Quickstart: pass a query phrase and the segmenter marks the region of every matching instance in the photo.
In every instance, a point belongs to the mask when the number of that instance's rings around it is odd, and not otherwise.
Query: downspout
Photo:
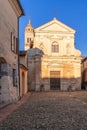
[[[19,53],[20,55],[19,46],[19,42],[20,44],[19,39],[19,18],[20,18],[19,16],[17,20],[18,24],[18,76],[19,80],[18,78],[19,82],[19,98],[18,98],[20,101],[20,64]]]

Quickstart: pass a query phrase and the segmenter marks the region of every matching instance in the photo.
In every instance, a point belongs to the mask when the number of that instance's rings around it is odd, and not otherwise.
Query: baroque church
[[[81,88],[81,52],[75,48],[75,40],[74,36],[76,31],[70,27],[64,24],[55,18],[54,19],[47,23],[39,27],[35,28],[32,27],[31,23],[28,23],[27,27],[25,29],[25,50],[27,51],[28,55],[28,64],[29,74],[28,72],[29,78],[28,84],[29,86],[29,90],[34,91],[43,91],[58,90],[63,91],[76,90],[80,90]]]

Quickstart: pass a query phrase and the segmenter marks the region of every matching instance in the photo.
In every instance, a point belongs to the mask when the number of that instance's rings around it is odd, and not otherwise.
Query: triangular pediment
[[[52,32],[50,31],[63,32],[68,32],[75,33],[75,30],[66,25],[59,21],[55,18],[53,20],[35,29],[36,33],[38,31],[43,32],[41,31],[46,32],[50,32],[48,31]]]

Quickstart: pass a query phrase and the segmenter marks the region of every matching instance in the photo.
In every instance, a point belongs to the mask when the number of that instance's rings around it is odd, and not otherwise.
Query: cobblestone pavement
[[[81,92],[81,95],[79,92],[73,93],[75,92],[43,92],[39,93],[39,92],[37,93],[32,93],[28,100],[23,104],[8,117],[7,119],[0,123],[0,130],[87,130],[87,104],[86,102],[87,92]],[[85,96],[85,101],[84,99]]]
[[[31,94],[29,91],[28,93],[24,95],[21,99],[22,100],[20,100],[17,102],[10,104],[12,103],[8,104],[3,104],[1,105],[0,103],[0,122],[6,119],[7,116],[11,114],[11,113],[17,109],[19,108],[17,107],[19,107],[27,101]]]

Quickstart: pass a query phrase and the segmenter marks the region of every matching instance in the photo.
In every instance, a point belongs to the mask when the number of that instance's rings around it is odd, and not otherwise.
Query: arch
[[[8,75],[7,71],[8,73],[7,68],[7,64],[6,60],[2,57],[0,57],[0,78],[3,76],[7,76]]]
[[[6,63],[6,60],[2,57],[0,57],[0,63]]]
[[[7,64],[6,60],[2,57],[0,57],[0,97],[1,95],[0,99],[0,103],[2,103],[4,100],[3,96],[4,97],[5,97],[5,93],[2,92],[6,89],[7,89],[7,84],[5,89],[4,86],[5,88],[5,83],[7,80],[6,76],[8,76]]]
[[[53,45],[58,45],[58,42],[57,41],[53,41],[52,44]]]

